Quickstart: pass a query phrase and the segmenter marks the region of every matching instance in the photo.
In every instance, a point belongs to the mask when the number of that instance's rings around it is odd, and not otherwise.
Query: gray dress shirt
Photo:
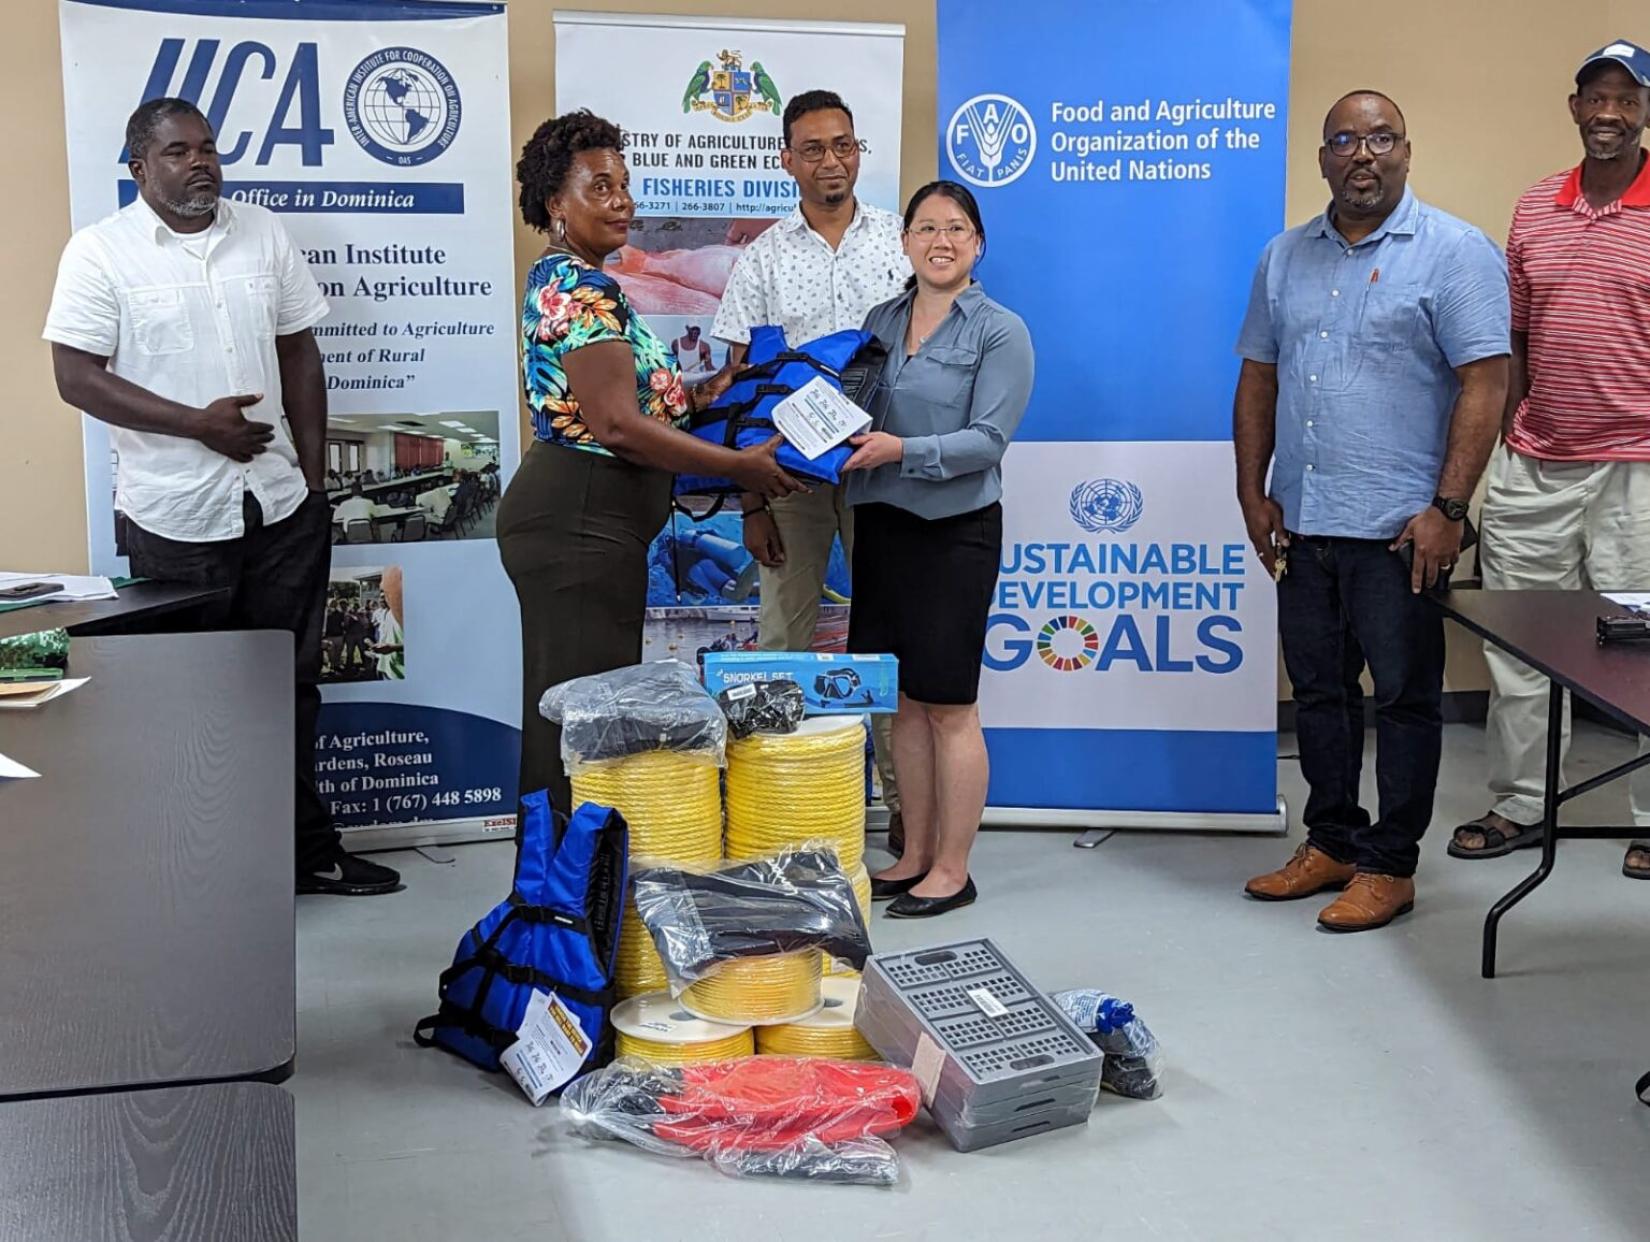
[[[848,504],[886,503],[931,520],[964,514],[992,504],[1001,497],[1001,459],[1025,411],[1033,383],[1034,357],[1030,336],[1021,318],[986,296],[976,281],[959,295],[946,317],[914,355],[906,356],[905,347],[915,290],[872,308],[864,326],[888,348],[888,360],[868,403],[874,429],[899,437],[904,445],[902,462],[846,475]]]

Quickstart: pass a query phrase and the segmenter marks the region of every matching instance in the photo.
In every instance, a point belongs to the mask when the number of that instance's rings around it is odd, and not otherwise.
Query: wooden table
[[[43,774],[39,779],[0,781],[0,1098],[259,1077],[278,1079],[289,1073],[295,1042],[293,646],[289,633],[240,632],[73,639],[69,671],[90,683],[36,710],[0,712],[0,751]]]
[[[1563,695],[1567,691],[1640,736],[1650,735],[1650,644],[1599,644],[1596,639],[1597,617],[1629,615],[1627,610],[1592,591],[1526,591],[1455,590],[1433,597],[1448,617],[1550,678],[1541,862],[1535,871],[1494,905],[1485,920],[1481,967],[1483,978],[1495,976],[1498,927],[1502,916],[1552,874],[1559,839],[1619,839],[1650,836],[1644,828],[1560,825],[1558,811],[1563,804],[1649,764],[1650,754],[1636,758],[1571,787],[1563,788],[1561,751]]]
[[[262,1084],[234,1083],[0,1103],[0,1238],[25,1242],[292,1242],[297,1238],[294,1103],[285,1089]]]
[[[196,629],[204,614],[228,601],[228,589],[199,587],[167,582],[143,581],[119,589],[117,600],[53,602],[0,612],[0,639],[60,627],[78,636]]]

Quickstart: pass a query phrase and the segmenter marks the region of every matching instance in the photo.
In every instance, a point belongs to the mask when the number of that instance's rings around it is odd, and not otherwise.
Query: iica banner
[[[519,649],[515,602],[492,540],[496,500],[519,456],[506,23],[503,5],[404,0],[62,0],[60,8],[73,223],[78,229],[128,205],[137,197],[123,151],[126,118],[145,99],[172,94],[198,103],[217,133],[226,197],[278,212],[330,302],[331,312],[317,327],[329,389],[328,486],[334,506],[334,555],[326,627],[319,783],[345,829],[441,822],[443,829],[505,831],[513,821],[519,733]],[[124,570],[124,516],[114,509],[115,463],[104,424],[85,420],[91,560],[96,573]]]
[[[1274,590],[1249,550],[1235,497],[1229,416],[1237,367],[1233,346],[1260,249],[1283,222],[1290,17],[1289,0],[1185,0],[1174,5],[1048,0],[1004,18],[998,6],[943,0],[938,3],[940,170],[976,189],[990,242],[979,275],[987,291],[1026,319],[1038,352],[1032,405],[1005,463],[1005,552],[987,642],[981,700],[992,758],[991,806],[1095,812],[1269,813],[1276,807]]]
[[[808,90],[833,89],[850,105],[863,154],[856,194],[860,202],[898,211],[903,27],[894,25],[560,12],[555,17],[557,112],[585,107],[623,127],[637,213],[631,240],[609,263],[631,303],[671,345],[689,384],[713,374],[726,359],[726,345],[709,334],[728,277],[746,244],[798,207],[797,183],[781,167],[783,109],[790,97]],[[650,572],[648,655],[755,646],[759,567],[744,549],[739,515],[728,510],[699,523],[678,514],[652,544]],[[845,637],[848,570],[839,545],[833,554],[815,646],[839,645]]]

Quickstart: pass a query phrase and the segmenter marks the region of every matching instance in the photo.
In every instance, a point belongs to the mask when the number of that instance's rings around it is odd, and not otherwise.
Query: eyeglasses
[[[1330,136],[1325,144],[1332,154],[1340,158],[1349,158],[1355,155],[1360,145],[1366,146],[1371,156],[1380,157],[1391,153],[1404,136],[1387,131],[1378,131],[1365,136],[1343,131]]]
[[[909,235],[926,244],[933,242],[938,235],[942,234],[954,244],[960,244],[974,236],[975,230],[967,224],[955,223],[942,227],[929,223],[924,223],[907,230]]]
[[[840,160],[845,161],[860,154],[860,146],[854,138],[840,138],[829,144],[818,142],[808,142],[799,147],[790,148],[803,161],[810,164],[822,162],[828,150]]]

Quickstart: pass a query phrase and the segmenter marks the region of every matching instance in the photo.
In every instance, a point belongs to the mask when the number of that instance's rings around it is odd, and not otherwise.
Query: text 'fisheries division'
[[[1138,101],[1073,103],[1054,100],[1044,123],[1051,128],[1043,143],[1050,156],[1047,175],[1055,182],[1188,181],[1213,179],[1216,166],[1207,160],[1121,158],[1125,155],[1240,152],[1261,150],[1265,134],[1249,126],[1276,123],[1281,112],[1275,102],[1236,99],[1173,101],[1147,98]],[[946,146],[952,167],[965,181],[986,188],[1000,187],[1017,179],[1030,167],[1039,148],[1038,123],[1023,104],[1008,95],[983,93],[958,106],[946,126]],[[1100,161],[1093,156],[1119,154],[1116,160]],[[1097,126],[1152,128],[1093,129]]]

